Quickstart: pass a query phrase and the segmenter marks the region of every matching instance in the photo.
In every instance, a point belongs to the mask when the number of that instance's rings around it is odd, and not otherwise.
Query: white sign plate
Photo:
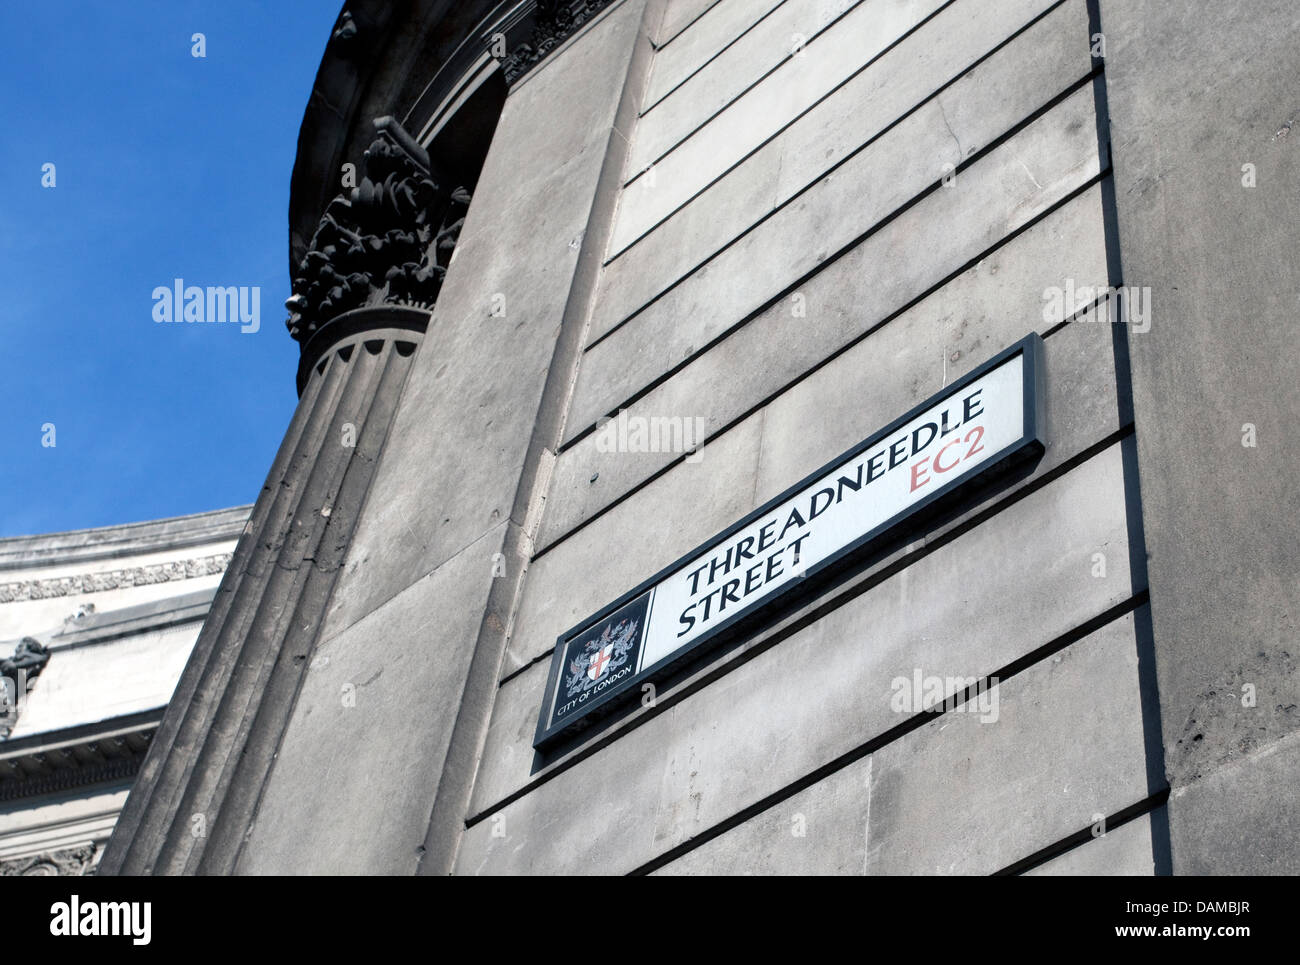
[[[545,746],[599,708],[605,708],[644,681],[675,666],[745,618],[792,594],[806,579],[861,554],[958,488],[1042,451],[1037,383],[1041,373],[1041,338],[1035,333],[930,399],[558,639],[534,746]]]

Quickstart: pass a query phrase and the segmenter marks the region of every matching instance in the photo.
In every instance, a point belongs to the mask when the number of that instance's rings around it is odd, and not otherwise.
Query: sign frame
[[[608,712],[636,695],[638,685],[667,673],[684,662],[696,660],[739,624],[778,607],[815,578],[849,566],[887,538],[896,537],[910,521],[961,490],[986,481],[1027,460],[1039,457],[1045,450],[1044,344],[1041,334],[1034,331],[848,449],[839,454],[780,493],[557,637],[533,743],[535,749],[544,750],[566,735],[590,726],[596,712]],[[792,581],[714,625],[693,640],[600,695],[557,724],[551,720],[568,643],[635,602],[686,565],[766,515],[840,467],[859,456],[929,410],[939,406],[1017,356],[1022,356],[1022,431],[1020,437],[991,454],[969,474],[948,481],[808,568],[801,579]],[[650,630],[648,617],[641,632],[641,646]]]

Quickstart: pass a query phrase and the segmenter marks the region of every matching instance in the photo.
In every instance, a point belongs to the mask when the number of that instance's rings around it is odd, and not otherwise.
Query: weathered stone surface
[[[237,869],[242,874],[389,874],[415,871],[472,653],[466,642],[476,639],[491,586],[491,557],[503,547],[505,523],[355,624],[318,645],[265,788],[254,827]],[[371,815],[367,834],[359,835],[354,821],[330,821],[330,814]]]
[[[1026,872],[1030,876],[1150,876],[1154,874],[1154,866],[1151,819],[1148,814],[1135,819]]]
[[[1296,776],[1300,771],[1300,734],[1292,733],[1231,761],[1196,782],[1174,788],[1169,804],[1175,873],[1187,875],[1300,875],[1295,843],[1300,837],[1300,802],[1296,794]]]
[[[654,162],[655,178],[630,184],[625,190],[609,251],[618,251],[834,89],[852,73],[887,48],[941,4],[941,0],[873,0],[859,4],[821,33],[819,24],[763,38],[766,44],[778,43],[784,59],[780,67],[753,86],[700,128],[686,127],[709,99],[700,96],[696,79],[706,77],[709,67],[680,88],[658,109],[640,119],[627,168],[629,177]],[[783,26],[780,21],[792,15],[778,12],[761,23],[753,33],[767,35]],[[831,19],[835,13],[823,3],[814,4],[815,17]],[[789,55],[799,37],[809,38],[797,56]],[[1042,4],[1046,0],[999,0],[1005,2]],[[747,46],[748,34],[735,47]]]
[[[1043,293],[1048,288],[1065,288],[1068,278],[1094,285],[1106,275],[1100,191],[1093,189],[996,250],[860,342],[853,350],[857,364],[872,374],[869,393],[895,386],[900,390],[874,410],[882,425],[969,368],[1036,328],[1047,331]],[[879,321],[882,306],[881,279],[866,257],[849,256],[833,264],[801,288],[805,318],[794,318],[790,299],[778,303],[628,408],[628,417],[703,416],[709,437],[783,390]],[[539,547],[549,546],[681,456],[673,453],[600,452],[600,436],[594,433],[560,454],[554,471],[546,515],[539,533]],[[860,397],[847,392],[842,399],[848,404]],[[875,252],[888,258],[884,245]],[[790,445],[801,446],[797,434]]]
[[[959,302],[938,296],[897,320],[901,327],[881,330],[772,401],[763,411],[763,447],[754,491],[756,506],[773,498],[826,462],[829,455],[845,450],[1027,334],[1024,326],[1034,320],[1013,311],[999,312],[998,294],[1007,288],[992,282]],[[1083,321],[1072,323],[1046,339],[1046,433],[1048,450],[1036,473],[1046,472],[1104,438],[1118,427],[1110,330],[1106,324]]]
[[[567,432],[570,439],[602,415],[612,413],[643,388],[686,365],[700,355],[707,360],[729,341],[736,347],[759,335],[763,344],[800,354],[814,338],[840,347],[965,266],[1038,215],[1055,206],[1099,173],[1092,91],[1084,88],[959,175],[957,189],[936,189],[824,268],[818,267],[870,227],[844,215],[859,208],[858,197],[871,178],[850,163],[717,256],[584,355]],[[794,315],[792,304],[773,301],[801,279],[811,288],[813,272],[825,276],[824,284],[842,285],[854,293],[851,315],[830,316],[824,329]],[[766,308],[764,321],[783,324],[778,330],[753,325],[750,316]]]
[[[558,635],[754,509],[754,481],[757,473],[762,420],[754,417],[727,433],[699,453],[699,462],[683,462],[616,507],[598,522],[531,563],[503,673],[511,673],[552,649]]]
[[[790,59],[796,35],[814,38],[839,12],[816,0],[786,0],[768,17],[674,91],[643,119],[635,134],[625,170],[629,180],[666,153],[712,117],[725,109],[765,75]]]
[[[665,5],[663,16],[652,38],[657,46],[663,46],[671,42],[709,9],[728,0],[670,0]]]
[[[877,152],[886,161],[863,200],[871,210],[890,211],[899,202],[942,177],[945,162],[955,165],[1089,72],[1086,9],[1082,0],[1072,0],[973,69],[973,65],[1049,6],[1048,0],[982,5],[965,0],[943,10],[866,68],[767,141],[715,183],[690,200],[710,179],[696,182],[673,171],[676,153],[657,165],[654,178],[638,179],[624,189],[612,251],[623,253],[605,271],[614,304],[602,306],[602,315],[627,317],[649,299],[758,220],[773,206],[783,203],[950,82],[957,81],[922,119],[906,119]],[[748,206],[726,200],[738,193],[748,198]],[[697,209],[719,209],[714,221]],[[901,166],[898,175],[888,170],[890,162]],[[620,273],[614,270],[627,258],[630,262]],[[648,275],[639,287],[629,281]],[[709,127],[696,137],[711,138]]]
[[[700,451],[700,463],[682,462],[533,561],[504,670],[509,673],[550,651],[556,636],[824,464],[831,456],[845,450],[1026,334],[1023,327],[1040,280],[1014,270],[1042,251],[1027,242],[1017,265],[1009,259],[967,275],[944,289],[797,384]],[[1078,321],[1047,339],[1049,452],[1037,471],[1046,472],[1118,428],[1109,326]],[[631,454],[609,453],[599,465],[597,484]],[[1052,260],[1046,258],[1041,280],[1051,281]],[[1014,310],[1022,299],[1027,311]]]
[[[299,405],[179,681],[101,863],[106,873],[175,874],[229,869],[246,832],[257,793],[273,759],[325,607],[411,363],[413,345],[410,327],[390,328],[395,317],[422,312],[370,308],[322,366],[313,368]],[[203,834],[192,833],[195,814],[207,820]],[[350,426],[353,444],[340,444]]]
[[[908,734],[665,866],[664,873],[707,874],[853,873],[871,875],[992,873],[1092,823],[1095,814],[1111,814],[1145,797],[1145,768],[1132,617],[1127,615],[999,685],[996,721],[969,703]],[[1120,830],[1113,842],[1129,847]]]
[[[1077,468],[759,654],[566,771],[557,774],[499,812],[516,832],[534,836],[523,851],[491,836],[490,820],[477,823],[466,832],[458,866],[464,871],[577,871],[576,860],[611,870],[629,869],[683,842],[899,723],[890,706],[890,681],[921,666],[927,675],[982,677],[1130,597],[1119,451],[1112,447]],[[615,825],[606,824],[599,807],[576,820],[571,804],[578,787],[601,788]],[[579,857],[558,847],[565,823],[585,826],[587,845]],[[532,682],[536,709],[546,671],[540,664],[517,679]],[[1111,561],[1106,579],[1091,576],[1095,552],[1105,552]],[[654,824],[653,850],[624,831]],[[487,757],[475,798],[477,812],[494,790],[483,786]],[[645,793],[647,779],[658,793]]]
[[[647,87],[644,110],[650,109],[669,92],[773,10],[782,0],[734,0],[714,4],[685,30],[656,52],[651,76]],[[671,4],[667,16],[673,15],[673,8],[681,4]]]
[[[506,663],[511,670],[531,662],[533,666],[504,683],[497,697],[476,784],[475,812],[490,806],[526,782],[534,760],[531,744],[548,665],[545,660],[558,634],[656,571],[660,554],[669,562],[681,553],[671,546],[641,554],[610,555],[601,551],[602,539],[616,542],[634,527],[620,519],[620,508],[536,562],[529,575],[529,590],[519,613]],[[1074,457],[1118,428],[1109,328],[1075,323],[1047,339],[1047,452],[1024,486]],[[672,486],[673,500],[656,504],[676,506],[662,530],[667,539],[681,527],[690,529],[695,498],[670,473],[650,486]],[[797,439],[787,438],[775,451],[789,447],[791,455],[771,460],[798,478],[825,462],[821,453],[799,433]],[[923,539],[884,555],[868,572],[880,572],[927,540],[935,540],[1000,499],[1001,493],[976,502],[950,522],[929,531]],[[830,451],[846,448],[871,430],[845,443],[849,431],[832,420],[805,428]],[[831,394],[841,373],[813,376]],[[785,487],[768,471],[768,486]],[[857,360],[846,354],[842,362],[849,367]],[[570,609],[557,611],[556,604],[571,603]],[[623,504],[632,508],[642,496]],[[853,377],[869,382],[865,373]],[[728,524],[744,514],[728,517]],[[782,399],[768,409],[773,412]]]
[[[347,627],[472,543],[518,510],[520,481],[547,376],[609,142],[614,118],[645,4],[622,3],[572,42],[564,61],[545,62],[508,98],[479,183],[480,196],[467,220],[427,335],[431,351],[418,354],[327,617],[326,636]],[[528,234],[529,244],[520,246],[506,228],[512,224]]]
[[[866,832],[866,796],[863,770],[868,764],[863,760],[758,813],[744,823],[686,853],[654,872],[658,875],[863,875]]]
[[[867,843],[867,871],[872,874],[991,873],[1093,823],[1098,815],[1111,815],[1142,800],[1148,793],[1136,646],[1132,614],[1115,621],[1000,686],[999,722],[985,725],[981,716],[965,712],[918,730],[915,741],[899,740],[872,756],[870,826]],[[944,792],[935,794],[934,775],[944,775]]]
[[[1300,837],[1294,833],[1294,794],[1280,789],[1300,783],[1300,757],[1279,753],[1266,765],[1256,754],[1300,729],[1295,657],[1300,609],[1300,521],[1284,508],[1293,504],[1300,459],[1294,440],[1300,389],[1292,364],[1300,265],[1295,256],[1296,223],[1300,223],[1300,136],[1294,79],[1300,72],[1300,7],[1286,0],[1203,7],[1185,0],[1101,0],[1102,27],[1108,39],[1107,79],[1124,281],[1131,286],[1150,286],[1151,331],[1129,331],[1146,540],[1150,555],[1151,607],[1171,798],[1169,809],[1174,873],[1225,873],[1300,868]],[[1256,691],[1255,707],[1241,706],[1246,684]],[[1248,835],[1269,853],[1243,850]],[[1226,827],[1242,817],[1240,834]]]

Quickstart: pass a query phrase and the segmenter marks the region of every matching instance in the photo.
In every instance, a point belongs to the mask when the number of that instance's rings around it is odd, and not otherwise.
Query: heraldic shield
[[[632,601],[608,617],[597,623],[569,642],[561,694],[561,700],[573,699],[615,677],[623,675],[624,668],[634,671],[644,631],[648,594]]]

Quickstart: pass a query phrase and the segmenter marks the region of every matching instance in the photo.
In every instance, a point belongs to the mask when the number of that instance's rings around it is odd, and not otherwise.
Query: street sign
[[[534,745],[544,747],[595,713],[639,692],[638,686],[699,653],[724,631],[789,597],[805,579],[847,565],[941,500],[1043,450],[1041,405],[1042,339],[1035,333],[954,383],[566,633],[557,642]]]

